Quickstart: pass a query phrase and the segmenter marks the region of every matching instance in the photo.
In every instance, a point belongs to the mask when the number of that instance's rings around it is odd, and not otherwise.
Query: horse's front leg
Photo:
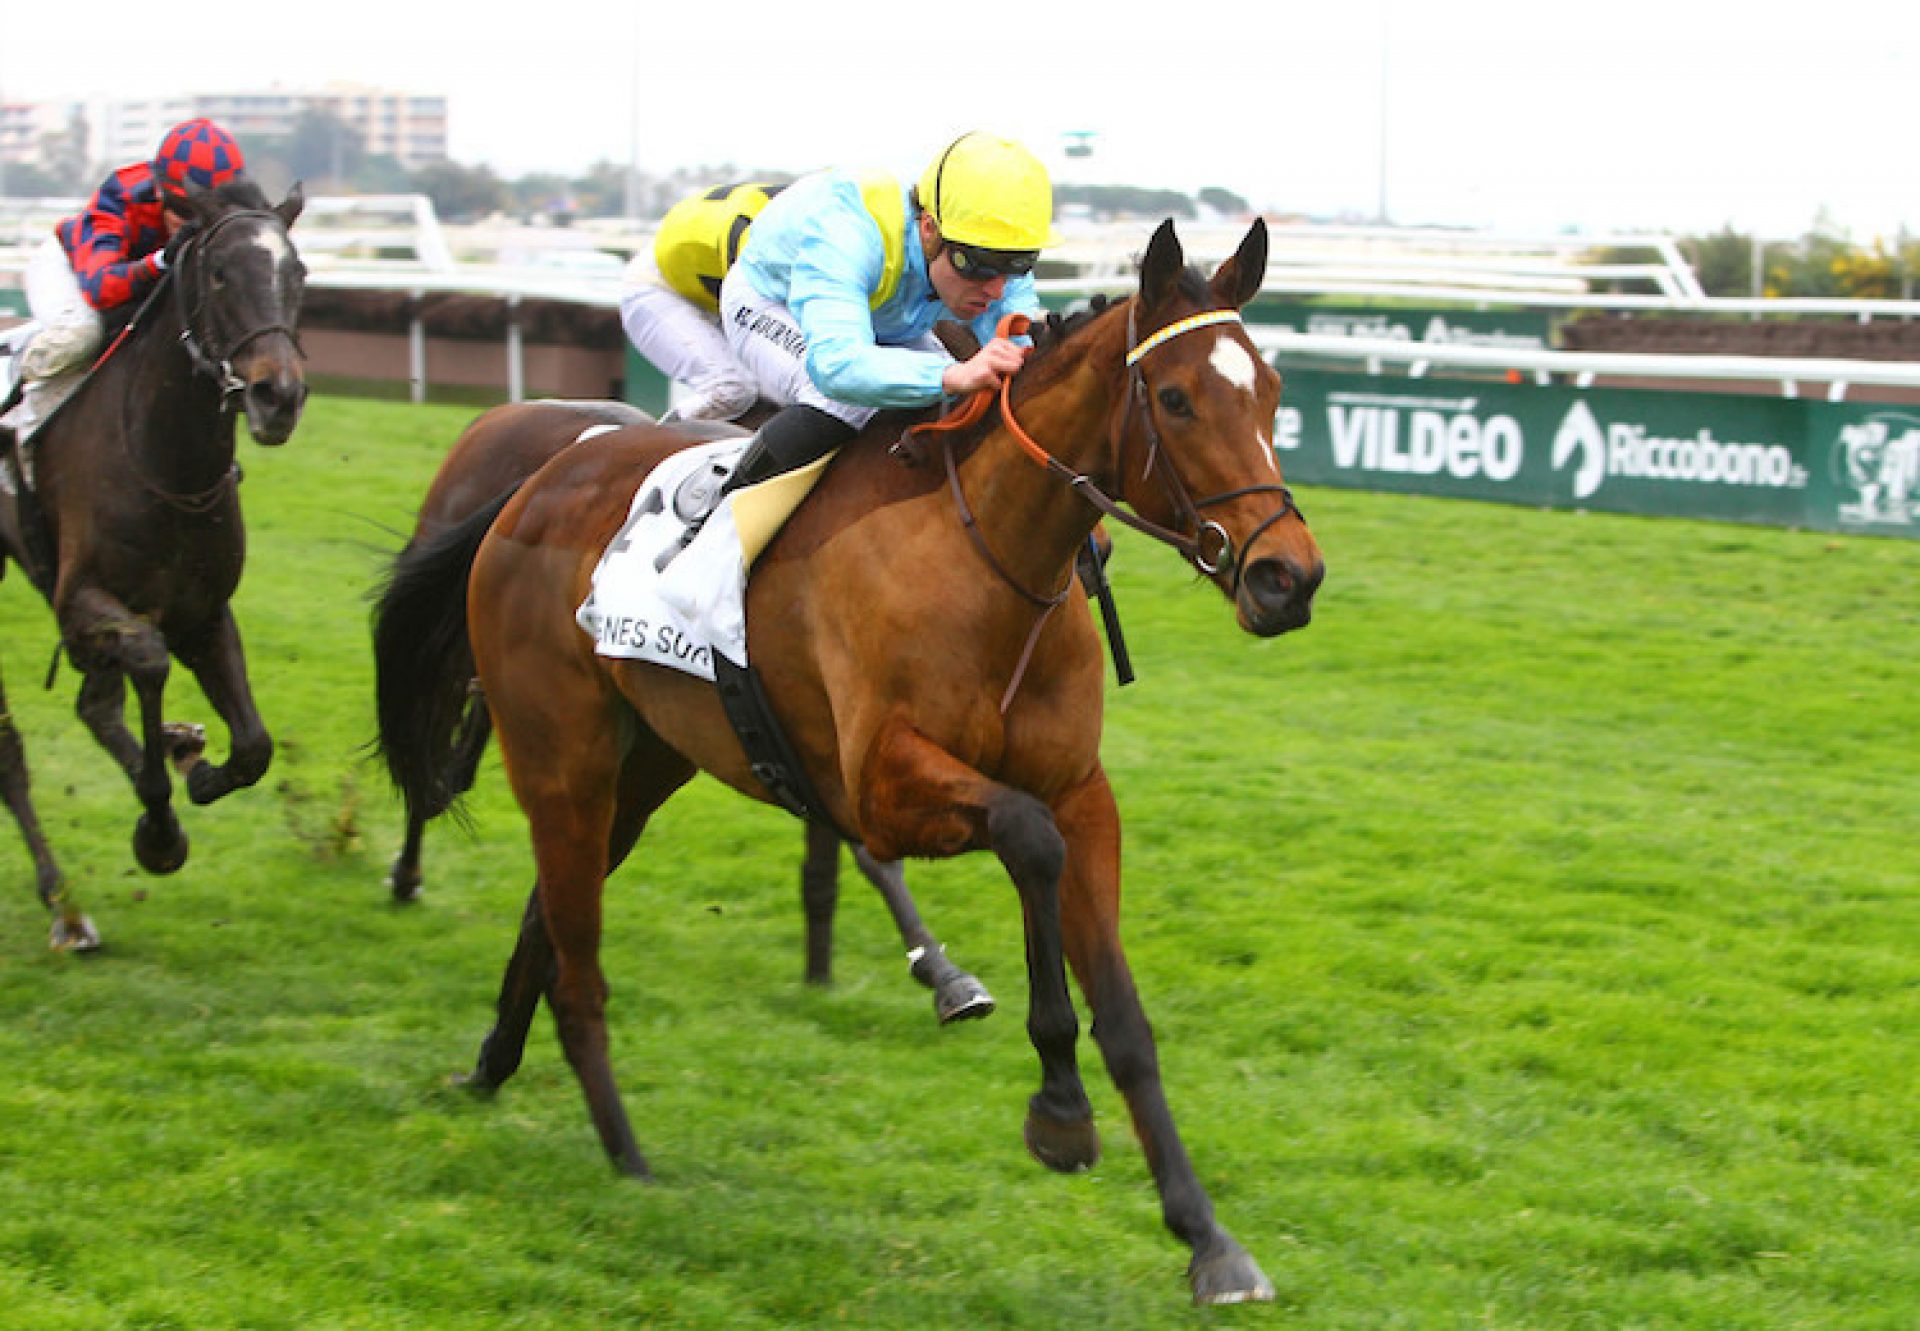
[[[149,873],[164,874],[178,870],[188,858],[188,841],[171,806],[172,785],[168,770],[171,742],[161,709],[170,666],[167,642],[154,626],[130,613],[119,601],[98,588],[85,588],[65,599],[56,612],[68,656],[84,676],[76,711],[98,741],[126,770],[145,811],[137,824],[133,840],[136,859]],[[127,730],[123,713],[125,683],[133,687],[142,714],[139,740]]]
[[[0,793],[18,823],[35,865],[36,887],[40,899],[54,917],[49,942],[52,949],[86,951],[100,947],[98,932],[65,891],[64,877],[53,858],[31,801],[29,776],[23,743],[6,700],[4,685],[0,683]]]
[[[1054,815],[1069,850],[1062,890],[1062,926],[1065,951],[1093,1014],[1092,1032],[1113,1080],[1125,1100],[1161,1197],[1165,1224],[1193,1250],[1188,1277],[1196,1303],[1223,1303],[1273,1299],[1273,1286],[1251,1257],[1216,1221],[1211,1200],[1195,1174],[1165,1099],[1153,1033],[1141,1005],[1119,935],[1120,824],[1111,789],[1102,771],[1055,803]]]
[[[252,695],[239,631],[229,608],[223,607],[207,634],[191,642],[176,644],[175,651],[193,672],[208,701],[229,731],[229,754],[225,764],[214,764],[194,755],[184,770],[189,798],[196,805],[206,805],[234,791],[254,784],[267,772],[273,753],[273,742],[264,725]]]
[[[1065,1172],[1089,1169],[1099,1156],[1099,1142],[1076,1060],[1077,1020],[1066,985],[1062,955],[1059,884],[1067,847],[1050,812],[1038,799],[987,778],[904,726],[877,742],[862,778],[861,818],[869,849],[878,859],[898,859],[902,853],[948,855],[975,848],[991,848],[1006,868],[1020,896],[1026,928],[1029,999],[1028,1034],[1042,1065],[1042,1086],[1030,1101],[1025,1131],[1028,1148],[1046,1166]]]

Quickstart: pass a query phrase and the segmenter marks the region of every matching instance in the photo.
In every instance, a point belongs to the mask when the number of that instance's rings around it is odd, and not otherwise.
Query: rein
[[[1075,576],[1073,566],[1069,564],[1065,582],[1059,591],[1050,597],[1043,597],[1020,584],[993,553],[977,523],[963,491],[950,439],[942,438],[942,453],[951,488],[963,526],[978,553],[1001,580],[1040,611],[1031,628],[999,706],[1000,715],[1005,715],[1028,666],[1042,629],[1054,610],[1064,603],[1072,588]],[[988,393],[977,394],[983,405],[989,398]]]

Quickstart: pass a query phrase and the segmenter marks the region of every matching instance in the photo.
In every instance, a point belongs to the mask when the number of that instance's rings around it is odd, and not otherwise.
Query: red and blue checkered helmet
[[[153,163],[154,176],[163,190],[184,191],[189,183],[205,188],[213,188],[240,175],[245,169],[244,157],[238,144],[229,132],[206,118],[196,118],[177,125],[164,136]]]

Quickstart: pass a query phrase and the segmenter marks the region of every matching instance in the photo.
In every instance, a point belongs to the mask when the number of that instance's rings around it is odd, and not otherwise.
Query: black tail
[[[396,559],[377,600],[373,620],[379,751],[411,817],[428,820],[443,812],[458,794],[450,774],[456,732],[469,705],[485,706],[469,693],[474,667],[467,622],[467,583],[472,564],[491,525],[517,489],[517,485],[455,526],[426,541],[410,542]]]

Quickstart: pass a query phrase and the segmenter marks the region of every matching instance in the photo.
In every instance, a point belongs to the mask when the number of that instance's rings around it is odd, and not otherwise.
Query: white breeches
[[[812,381],[805,368],[806,340],[793,313],[784,305],[764,299],[737,265],[723,281],[720,300],[720,324],[735,358],[750,371],[759,395],[780,406],[803,403],[844,421],[858,430],[876,414],[874,409],[847,403],[826,396]]]
[[[22,376],[30,381],[51,378],[67,371],[84,368],[98,352],[103,340],[103,325],[99,312],[86,302],[63,246],[57,239],[48,239],[31,255],[24,274],[24,286],[31,315],[40,327],[26,349],[21,362]]]
[[[757,393],[751,374],[740,365],[729,348],[718,321],[665,284],[649,253],[635,257],[627,271],[627,286],[620,300],[620,318],[627,337],[637,351],[677,386],[674,413],[682,418],[732,420],[751,407]]]

